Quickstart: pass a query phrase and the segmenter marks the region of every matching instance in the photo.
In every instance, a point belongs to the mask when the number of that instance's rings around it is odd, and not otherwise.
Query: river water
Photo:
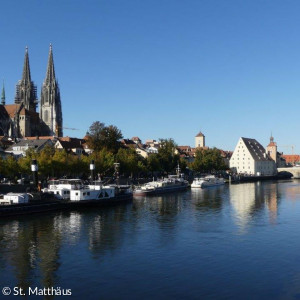
[[[249,183],[195,190],[155,197],[134,199],[132,203],[107,208],[26,216],[10,219],[0,220],[0,299],[2,287],[22,287],[26,293],[29,287],[36,288],[52,287],[72,290],[72,299],[296,299],[300,297],[300,181],[290,181]]]

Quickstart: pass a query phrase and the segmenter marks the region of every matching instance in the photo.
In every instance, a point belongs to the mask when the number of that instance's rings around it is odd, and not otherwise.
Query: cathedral
[[[53,59],[52,45],[50,43],[50,46],[46,76],[41,89],[40,106],[40,113],[37,112],[38,99],[37,98],[37,88],[31,78],[29,59],[28,49],[26,46],[22,78],[22,79],[17,82],[14,104],[6,104],[4,83],[2,88],[0,108],[0,136],[6,135],[12,138],[22,138],[36,136],[50,136],[63,137],[63,125],[61,103],[59,86],[55,76],[54,62]]]

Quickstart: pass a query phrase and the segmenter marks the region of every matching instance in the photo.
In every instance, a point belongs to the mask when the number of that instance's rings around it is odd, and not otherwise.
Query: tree
[[[121,132],[117,127],[113,125],[110,125],[104,128],[104,145],[106,148],[114,153],[116,153],[120,147],[120,143],[119,140],[123,138],[123,136]]]
[[[98,121],[96,121],[91,125],[87,134],[88,138],[87,143],[90,148],[96,150],[94,151],[98,151],[104,148],[114,153],[118,153],[117,152],[120,147],[120,145],[119,140],[124,137],[123,136],[121,132],[117,127],[113,125],[105,126],[105,124]]]
[[[88,136],[87,143],[90,148],[96,151],[100,150],[102,148],[103,144],[104,137],[103,132],[104,132],[105,124],[98,121],[94,122],[93,122],[91,126],[89,128],[87,135]]]
[[[201,148],[196,150],[196,154],[195,159],[191,166],[194,171],[201,172],[210,172],[220,170],[225,170],[226,166],[221,155],[221,151],[216,148],[210,149],[205,149]]]
[[[158,150],[158,156],[161,166],[164,171],[168,173],[174,170],[179,160],[179,155],[175,154],[176,150],[176,146],[177,146],[173,139],[169,138],[170,139],[160,139],[160,147]]]
[[[116,156],[116,161],[120,163],[120,172],[129,175],[133,176],[133,172],[134,173],[138,172],[141,165],[139,165],[139,156],[134,149],[129,148],[129,149],[120,148]]]
[[[152,154],[149,154],[146,160],[146,164],[147,170],[151,172],[153,177],[153,173],[156,172],[163,170],[161,168],[161,167],[158,155],[154,153],[150,153]]]

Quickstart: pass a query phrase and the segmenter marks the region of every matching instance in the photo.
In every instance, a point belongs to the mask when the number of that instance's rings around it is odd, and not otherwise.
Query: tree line
[[[38,153],[33,149],[27,150],[26,156],[16,159],[10,155],[5,159],[0,158],[0,175],[14,179],[22,175],[31,174],[31,165],[32,159],[36,159],[39,167],[39,175],[43,178],[50,178],[54,177],[59,178],[63,176],[87,178],[89,175],[89,164],[93,159],[95,163],[96,171],[101,177],[110,176],[114,173],[114,162],[120,163],[120,174],[127,177],[144,177],[156,175],[165,175],[174,172],[178,164],[183,172],[188,169],[198,172],[208,172],[226,169],[220,152],[217,148],[209,149],[197,149],[194,162],[188,163],[186,159],[181,157],[176,150],[177,145],[173,139],[160,139],[160,146],[157,153],[150,153],[146,159],[140,155],[132,148],[125,148],[120,142],[123,136],[120,130],[115,126],[111,125],[107,126],[103,123],[97,121],[91,125],[87,134],[87,144],[93,151],[89,156],[85,155],[78,156],[70,152],[60,149],[56,149],[52,146],[47,146]]]

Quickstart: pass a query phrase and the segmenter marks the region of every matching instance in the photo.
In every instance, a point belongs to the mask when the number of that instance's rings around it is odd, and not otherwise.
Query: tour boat
[[[183,176],[174,175],[170,175],[169,177],[164,179],[155,181],[149,182],[143,185],[139,186],[135,188],[133,194],[134,196],[138,196],[155,195],[165,193],[179,191],[186,190],[189,185],[188,181],[184,180]]]
[[[210,175],[203,177],[199,178],[195,178],[192,184],[191,183],[191,188],[202,188],[214,186],[224,185],[224,183],[225,183],[223,178],[219,178],[214,176],[215,175]]]

